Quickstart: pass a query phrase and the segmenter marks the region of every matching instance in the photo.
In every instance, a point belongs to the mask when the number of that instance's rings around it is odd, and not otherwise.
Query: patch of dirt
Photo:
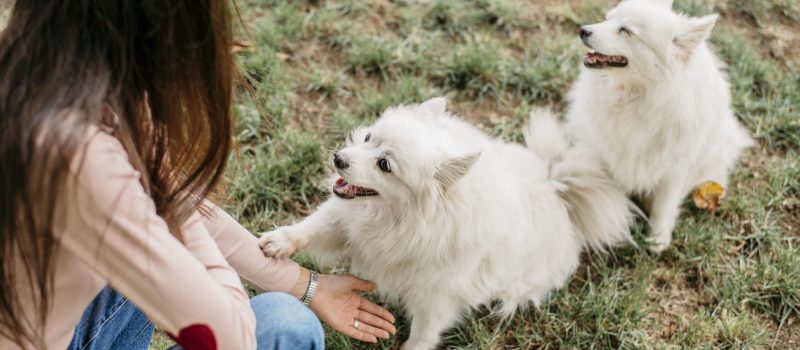
[[[677,334],[685,330],[697,316],[697,311],[700,306],[708,303],[701,294],[688,280],[689,276],[673,276],[668,268],[662,267],[654,272],[655,282],[647,288],[650,302],[658,306],[647,318],[648,329],[656,330],[648,333],[648,344],[662,344],[667,343]]]
[[[800,63],[800,36],[800,22],[794,21],[782,16],[778,24],[771,25],[766,28],[762,29],[762,33],[769,41],[770,55],[775,58],[785,62]]]
[[[514,118],[519,107],[518,101],[506,102],[501,102],[491,98],[486,98],[479,100],[464,100],[456,98],[451,105],[452,110],[457,114],[473,123],[481,129],[485,129],[505,118]]]
[[[762,57],[771,58],[785,65],[800,64],[800,45],[796,45],[800,40],[800,23],[780,14],[773,14],[765,27],[754,18],[729,8],[726,0],[715,0],[715,8],[721,15],[722,23],[739,35],[743,36],[756,47]]]
[[[780,331],[770,344],[770,349],[800,349],[800,319],[793,317],[786,321]],[[771,328],[773,335],[778,331],[778,326],[773,323]]]

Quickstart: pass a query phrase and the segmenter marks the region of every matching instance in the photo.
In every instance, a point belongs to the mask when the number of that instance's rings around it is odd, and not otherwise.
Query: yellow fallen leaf
[[[726,196],[726,191],[724,187],[717,183],[712,181],[707,181],[697,187],[694,191],[692,197],[696,207],[707,210],[708,212],[713,213],[720,207],[722,199]]]

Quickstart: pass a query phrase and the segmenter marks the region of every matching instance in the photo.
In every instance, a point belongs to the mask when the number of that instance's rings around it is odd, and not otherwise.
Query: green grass
[[[231,180],[229,211],[256,233],[306,216],[327,195],[322,185],[328,170],[330,150],[340,145],[348,130],[373,120],[388,106],[447,95],[452,108],[493,135],[517,142],[529,110],[538,104],[563,108],[563,96],[577,75],[582,48],[574,34],[579,25],[599,21],[614,0],[521,2],[508,0],[480,1],[440,0],[430,2],[349,0],[287,2],[250,0],[240,2],[249,35],[240,34],[255,45],[239,55],[240,62],[255,90],[253,100],[241,89],[236,107],[239,150],[232,158],[228,173]],[[785,25],[800,18],[795,0],[729,1],[723,9],[706,0],[676,0],[676,8],[696,16],[722,10],[723,17],[712,38],[713,46],[728,66],[735,112],[759,142],[759,147],[747,152],[733,173],[730,194],[716,216],[694,209],[687,200],[674,235],[674,245],[660,256],[632,247],[617,250],[610,256],[587,255],[573,280],[540,308],[521,311],[509,320],[500,320],[484,309],[475,310],[444,335],[444,347],[474,349],[605,348],[800,348],[800,110],[800,57],[774,57],[763,46],[771,40],[767,27]],[[399,336],[376,346],[380,349],[395,349],[408,334],[408,322],[398,305],[390,306],[399,318]],[[375,349],[327,330],[328,349]],[[638,242],[647,237],[643,222],[634,231]],[[155,339],[152,347],[160,349],[169,343],[164,337]],[[311,266],[309,258],[300,256],[301,263]]]

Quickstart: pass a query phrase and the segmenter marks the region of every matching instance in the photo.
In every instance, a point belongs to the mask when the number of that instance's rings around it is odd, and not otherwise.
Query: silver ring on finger
[[[354,319],[353,328],[355,329],[359,329],[360,323],[360,321],[356,319]]]

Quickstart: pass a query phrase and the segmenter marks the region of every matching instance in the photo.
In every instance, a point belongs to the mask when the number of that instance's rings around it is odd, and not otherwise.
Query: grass
[[[372,121],[388,106],[446,94],[453,109],[492,134],[516,142],[528,111],[536,105],[563,107],[563,96],[577,75],[582,48],[574,34],[579,25],[598,21],[614,1],[599,0],[526,2],[505,0],[481,1],[438,0],[429,2],[362,0],[300,1],[239,1],[249,34],[241,37],[255,44],[238,57],[255,89],[255,101],[241,91],[236,108],[239,149],[229,165],[231,213],[256,233],[306,216],[327,195],[321,184],[327,173],[330,154],[352,127]],[[729,197],[716,216],[693,209],[687,200],[670,249],[658,256],[637,248],[621,248],[609,256],[587,255],[572,281],[540,308],[520,312],[508,320],[499,320],[483,309],[475,310],[444,335],[444,347],[474,349],[587,348],[780,348],[800,348],[800,110],[800,56],[771,54],[774,27],[796,32],[799,10],[794,0],[727,1],[676,0],[676,7],[695,16],[721,11],[723,15],[711,41],[728,68],[736,114],[757,139],[760,146],[747,152],[733,174]],[[408,321],[397,306],[390,306],[399,318],[399,336],[373,347],[327,331],[328,349],[395,349],[408,334]],[[164,337],[154,339],[153,348],[161,349],[169,342]],[[635,236],[641,241],[647,233],[640,223]],[[307,257],[300,256],[301,263],[311,264]]]

